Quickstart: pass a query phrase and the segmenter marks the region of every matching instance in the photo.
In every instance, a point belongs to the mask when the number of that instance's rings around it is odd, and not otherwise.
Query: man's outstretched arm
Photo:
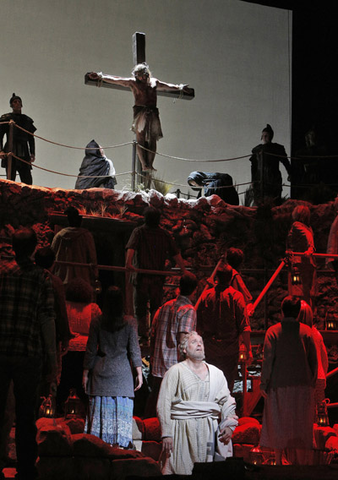
[[[132,78],[128,78],[110,75],[106,75],[101,72],[92,72],[88,74],[88,75],[91,80],[100,80],[104,82],[127,87],[131,87],[134,82],[136,81]]]
[[[158,90],[161,91],[165,90],[176,91],[181,91],[187,94],[191,94],[195,91],[192,88],[188,87],[188,84],[175,84],[163,82],[159,80],[156,80],[156,85]]]

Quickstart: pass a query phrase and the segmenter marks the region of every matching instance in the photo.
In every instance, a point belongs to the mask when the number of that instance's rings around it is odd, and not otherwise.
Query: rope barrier
[[[155,152],[143,146],[138,143],[139,147],[146,151],[147,151],[151,153],[155,153],[156,155],[161,156],[167,158],[171,158],[175,160],[179,160],[188,162],[201,163],[201,162],[206,163],[213,162],[211,163],[224,162],[233,161],[242,159],[250,157],[252,154],[226,159],[191,159],[169,155],[159,152]]]
[[[110,175],[104,176],[85,176],[73,174],[69,174],[45,168],[38,165],[34,162],[34,163],[29,162],[17,156],[12,153],[12,157],[37,169],[62,176],[77,178],[110,178]],[[127,175],[137,175],[143,179],[147,179],[147,176],[143,174],[130,171],[118,173],[113,174],[116,177]],[[236,185],[211,187],[211,188],[216,189],[221,189],[245,186],[253,184],[251,182],[245,182],[241,183],[235,184]],[[173,182],[169,182],[156,178],[156,182],[159,182],[164,184],[168,184],[168,183],[174,187],[186,187],[186,184],[181,184]],[[293,187],[305,188],[314,187],[310,183],[305,185],[293,185]],[[283,183],[282,186],[287,188],[291,188],[291,184],[287,184]],[[246,191],[238,192],[238,195],[245,195]],[[337,184],[327,184],[325,185],[335,187]],[[7,155],[11,153],[12,152],[7,152]],[[6,177],[6,175],[0,175],[1,176]]]
[[[83,150],[81,151],[88,149],[85,147],[79,147],[71,146],[64,144],[52,141],[28,131],[18,125],[15,124],[16,127],[28,134],[48,143],[50,143],[54,145],[77,150]],[[133,143],[133,142],[125,142],[125,143],[113,145],[114,146],[100,147],[105,150],[107,149],[116,148],[134,144]]]
[[[51,173],[57,174],[63,176],[78,178],[108,178],[112,176],[108,176],[81,176],[72,174],[68,174],[56,171],[51,170],[37,165],[37,164],[29,162],[16,156],[16,155],[12,154],[12,157],[35,168]],[[133,173],[132,171],[128,171],[122,173],[116,174],[113,175],[116,176],[129,175]]]
[[[132,274],[137,273],[155,275],[170,276],[174,276],[181,275],[181,271],[180,269],[164,271],[160,270],[154,270],[140,269],[136,268],[132,270],[125,267],[119,266],[98,265],[83,263],[72,262],[62,261],[55,261],[55,265],[61,265],[81,267],[86,267],[91,269],[95,266],[98,270],[111,271],[124,272]]]
[[[141,148],[146,151],[157,154],[158,156],[186,162],[197,163],[212,163],[236,161],[242,159],[249,158],[252,154],[229,158],[217,159],[193,159],[169,155],[161,152],[155,152],[135,142],[126,142],[124,143],[103,147],[104,150],[128,146],[136,144]],[[12,122],[18,128],[24,132],[47,143],[65,148],[84,151],[87,147],[77,147],[53,141],[28,131],[11,120],[11,122],[0,122],[0,125],[8,124]],[[27,164],[29,164],[35,168],[58,175],[76,178],[107,178],[111,177],[110,175],[104,176],[81,176],[73,174],[69,174],[49,169],[39,166],[35,163],[28,162],[12,154],[12,157]],[[269,155],[281,158],[285,158],[298,160],[306,158],[327,159],[337,158],[338,155],[316,156],[287,157],[266,152]],[[132,171],[126,171],[128,172],[117,173],[113,174],[116,176],[131,175],[137,175],[144,179],[149,179],[146,175]],[[187,185],[173,182],[169,182],[156,178],[155,181],[165,184],[170,184],[174,187],[187,187]],[[253,182],[246,182],[228,186],[220,186],[215,188],[220,189],[237,187],[249,185]],[[292,187],[307,188],[315,186],[307,183],[307,185],[292,185]],[[282,183],[283,187],[291,188],[291,184],[286,184]],[[337,184],[325,184],[334,188]],[[239,195],[245,194],[245,192],[240,192]],[[90,150],[97,150],[94,148],[90,148]]]

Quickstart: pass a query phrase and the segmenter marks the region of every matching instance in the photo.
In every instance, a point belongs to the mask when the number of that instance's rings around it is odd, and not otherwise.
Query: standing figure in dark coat
[[[75,189],[102,188],[109,188],[113,189],[117,182],[115,176],[115,169],[112,161],[107,158],[101,146],[94,140],[92,140],[86,145],[85,156],[82,162],[77,180],[76,179]]]
[[[239,197],[237,192],[233,184],[233,180],[231,176],[227,174],[216,172],[209,173],[205,172],[195,171],[190,173],[187,180],[188,184],[193,187],[194,190],[199,190],[199,194],[198,197],[200,197],[202,188],[201,187],[205,188],[204,192],[205,198],[214,194],[219,196],[223,200],[227,203],[233,205],[239,205]]]
[[[22,182],[30,185],[32,184],[31,163],[35,161],[35,140],[33,134],[36,130],[33,120],[26,115],[21,113],[22,107],[22,102],[21,98],[13,93],[9,103],[12,109],[12,113],[6,113],[0,117],[0,150],[1,166],[6,169],[7,179],[15,181],[17,171]],[[10,150],[9,139],[9,123],[12,119],[18,126],[27,131],[24,131],[14,125],[13,132],[13,143],[11,151],[14,155],[25,161],[18,160],[12,156],[11,174],[9,179],[7,154]],[[7,141],[3,148],[3,138],[6,133]]]
[[[269,124],[263,129],[261,138],[262,143],[253,148],[250,159],[251,165],[251,176],[254,204],[258,205],[268,200],[276,202],[280,201],[282,190],[282,177],[279,168],[279,161],[283,164],[289,176],[291,175],[291,166],[287,157],[284,146],[276,143],[272,143],[274,132]]]

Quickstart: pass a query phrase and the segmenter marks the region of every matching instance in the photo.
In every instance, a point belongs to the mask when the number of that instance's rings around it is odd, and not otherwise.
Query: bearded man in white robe
[[[163,474],[191,475],[195,463],[223,460],[232,455],[231,436],[238,423],[238,418],[235,413],[236,404],[234,399],[230,394],[226,379],[222,371],[204,361],[204,345],[201,336],[194,332],[189,332],[180,346],[181,353],[185,356],[185,360],[171,367],[166,373],[162,382],[157,405],[157,413],[161,425],[162,443],[161,466]]]

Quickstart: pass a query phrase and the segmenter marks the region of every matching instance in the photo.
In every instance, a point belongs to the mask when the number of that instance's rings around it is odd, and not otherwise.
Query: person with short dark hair
[[[145,224],[134,229],[126,246],[126,268],[131,272],[136,268],[141,269],[160,271],[164,270],[166,260],[171,256],[185,274],[186,270],[184,262],[174,240],[170,234],[159,225],[161,215],[159,210],[153,207],[147,207],[144,212]],[[139,334],[141,337],[141,343],[148,343],[149,328],[147,324],[147,303],[150,302],[150,307],[151,319],[162,303],[164,275],[137,273],[136,278],[134,296],[135,314],[138,321]],[[135,260],[135,267],[132,262]]]
[[[45,270],[34,264],[31,258],[37,245],[37,236],[32,228],[21,228],[14,233],[12,243],[16,261],[8,264],[0,263],[0,360],[0,428],[2,432],[8,391],[11,382],[13,380],[16,409],[16,448],[18,464],[17,469],[17,478],[21,480],[30,480],[38,477],[35,465],[37,457],[36,428],[35,424],[37,403],[39,398],[38,393],[41,378],[42,366],[46,357],[47,363],[46,368],[50,373],[50,381],[55,381],[57,369],[55,327],[54,298],[50,279],[46,278]]]
[[[196,329],[196,312],[192,302],[192,298],[198,284],[196,276],[189,271],[180,278],[180,292],[177,297],[167,302],[158,309],[154,317],[151,330],[150,349],[150,357],[152,381],[152,391],[148,402],[147,417],[152,413],[156,415],[155,406],[161,382],[166,371],[180,360],[178,349],[179,344],[187,333]]]
[[[306,451],[312,449],[313,433],[314,391],[317,374],[317,355],[315,345],[310,327],[299,322],[297,318],[301,308],[301,302],[299,298],[292,296],[286,296],[282,303],[282,321],[270,327],[266,333],[264,343],[264,355],[260,389],[265,400],[260,444],[265,447],[273,448],[275,452],[277,465],[283,462],[282,456],[284,448],[288,450],[289,461],[300,464],[304,463]]]
[[[93,237],[90,231],[85,228],[81,227],[82,221],[82,216],[75,207],[70,206],[64,212],[67,216],[69,226],[62,229],[54,236],[51,247],[55,254],[56,258],[56,262],[71,262],[85,264],[89,266],[83,266],[56,264],[53,271],[54,274],[61,278],[65,285],[69,283],[72,278],[82,278],[93,286],[98,277],[97,258],[95,244]]]
[[[33,119],[22,113],[22,99],[17,95],[14,92],[9,102],[13,112],[5,114],[0,117],[0,150],[1,166],[6,169],[7,179],[15,181],[17,171],[19,174],[21,182],[32,185],[31,163],[35,161],[35,139],[33,134],[36,130]],[[10,146],[9,143],[9,122],[14,120],[15,124],[13,131],[13,141],[11,153],[13,154],[11,164],[11,173],[9,178],[7,154],[9,153]],[[5,134],[8,140],[3,147],[3,138]],[[15,156],[23,160],[23,161],[16,159]]]
[[[228,383],[230,391],[233,391],[234,381],[237,376],[238,368],[240,337],[242,338],[248,355],[247,363],[252,363],[252,354],[250,338],[251,329],[248,318],[244,297],[241,293],[229,285],[232,277],[232,268],[228,265],[221,264],[216,273],[216,278],[217,282],[215,286],[203,292],[200,303],[197,310],[197,330],[203,335],[204,339],[206,358],[208,362],[212,363],[223,371]]]

